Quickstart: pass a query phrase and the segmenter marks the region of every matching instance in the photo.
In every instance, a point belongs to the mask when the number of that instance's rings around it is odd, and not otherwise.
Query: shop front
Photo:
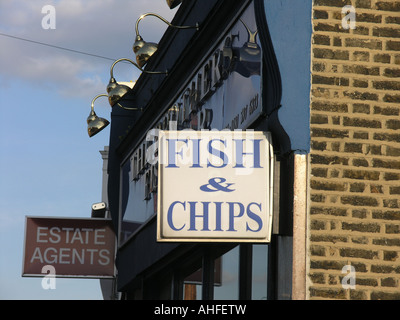
[[[298,29],[297,21],[310,22],[307,7],[297,10],[286,1],[279,7],[276,1],[212,0],[206,1],[183,1],[171,23],[175,25],[198,25],[197,29],[183,30],[168,28],[158,46],[158,50],[145,66],[145,70],[168,70],[165,74],[142,73],[132,90],[119,102],[125,108],[113,108],[112,115],[108,167],[108,195],[109,207],[118,239],[116,261],[118,290],[124,299],[249,300],[300,298],[305,287],[292,279],[305,279],[305,259],[295,254],[305,249],[305,236],[298,233],[304,225],[306,188],[303,180],[307,175],[307,156],[309,145],[308,104],[302,104],[309,96],[309,54],[311,29]],[[280,37],[290,36],[294,29],[309,43],[294,41],[291,54],[303,57],[295,68],[308,70],[305,75],[288,69],[293,63],[292,56],[280,48]],[[269,24],[267,17],[273,10],[293,16],[294,24],[283,30]],[[132,111],[127,108],[139,108],[143,111]]]

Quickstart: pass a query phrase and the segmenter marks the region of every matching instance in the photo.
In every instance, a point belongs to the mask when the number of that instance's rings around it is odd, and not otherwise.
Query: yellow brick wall
[[[309,299],[400,299],[400,0],[313,0],[312,82],[311,99],[311,162],[309,227],[308,294]],[[345,30],[342,25],[342,8],[346,5],[352,5],[356,11],[356,28]],[[341,271],[346,264],[355,267],[355,289],[342,288],[342,279],[348,274]]]

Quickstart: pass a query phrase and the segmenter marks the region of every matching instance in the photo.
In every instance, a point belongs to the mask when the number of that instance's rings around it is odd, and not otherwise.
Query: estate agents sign
[[[272,181],[273,151],[269,134],[263,132],[247,131],[185,130],[181,131],[160,131],[159,138],[158,201],[158,241],[253,242],[270,242],[272,214]]]
[[[115,236],[110,219],[99,219],[44,217],[26,217],[24,257],[22,276],[39,276],[43,277],[42,269],[46,266],[53,266],[56,277],[106,278],[112,278],[115,274],[114,260],[115,252]]]

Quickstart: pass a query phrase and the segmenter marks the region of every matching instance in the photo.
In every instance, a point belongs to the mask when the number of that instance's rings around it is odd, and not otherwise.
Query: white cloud
[[[171,21],[176,10],[170,10],[164,0],[104,0],[100,1],[96,0],[0,0],[0,32],[14,36],[115,59],[124,57],[134,59],[132,48],[135,35],[135,22],[140,15],[146,12],[156,12]],[[0,36],[0,83],[4,84],[5,79],[21,79],[30,83],[55,90],[61,94],[66,95],[83,96],[88,99],[104,90],[109,78],[109,70],[113,61],[79,54],[7,37]],[[143,36],[150,41],[158,42],[167,26],[157,19],[149,17],[147,22],[142,20]],[[53,5],[56,10],[56,30],[46,30],[41,27],[41,21],[45,15],[41,12],[43,5]],[[120,67],[114,71],[127,80],[135,80],[139,75],[139,71],[132,66]]]

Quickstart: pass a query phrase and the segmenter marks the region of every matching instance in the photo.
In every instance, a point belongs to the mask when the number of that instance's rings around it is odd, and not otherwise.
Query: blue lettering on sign
[[[250,155],[253,153],[244,153],[243,150],[243,145],[244,139],[239,140],[235,139],[234,139],[236,146],[236,166],[233,167],[236,168],[244,168],[243,163],[243,156],[246,155]],[[253,167],[251,168],[262,168],[260,164],[260,142],[263,140],[258,139],[254,140],[250,140],[253,141],[254,148]]]
[[[222,142],[223,145],[226,146],[226,140],[216,139],[215,140],[211,140],[208,144],[208,148],[207,148],[209,153],[219,157],[223,160],[223,164],[219,166],[214,165],[210,162],[208,160],[207,164],[207,168],[210,167],[217,168],[221,168],[225,167],[228,163],[228,158],[226,154],[222,151],[220,151],[213,148],[212,143],[214,141],[218,141]]]
[[[245,156],[252,157],[252,166],[249,168],[263,168],[261,165],[261,154],[260,147],[261,139],[248,139],[253,145],[253,152],[244,152],[244,143],[246,139],[233,139],[236,150],[233,155],[229,155],[228,153],[224,152],[227,145],[227,141],[222,139],[211,139],[207,144],[206,152],[210,155],[212,155],[222,160],[222,164],[215,164],[207,157],[206,168],[223,168],[230,164],[235,164],[232,168],[245,168],[244,159]],[[166,168],[180,168],[177,164],[177,156],[178,156],[187,163],[191,164],[190,168],[203,168],[200,163],[201,153],[204,148],[201,148],[201,143],[204,139],[166,139],[168,147],[168,163]],[[184,149],[191,151],[190,158],[185,159],[187,153],[184,154]],[[185,144],[177,151],[177,146],[178,142],[182,142]],[[191,143],[189,148],[190,141]]]
[[[186,222],[180,227],[175,226],[173,220],[176,207],[178,204],[184,209],[179,211],[179,215],[187,220],[189,220],[189,226],[188,231],[199,231],[196,222],[200,222],[202,226],[201,231],[217,231],[221,232],[225,231],[236,232],[237,230],[235,226],[236,221],[246,215],[251,221],[256,223],[257,227],[256,229],[251,228],[248,222],[246,222],[246,231],[253,232],[257,232],[261,230],[263,226],[263,222],[259,214],[262,212],[262,203],[250,202],[247,206],[240,202],[210,202],[206,201],[202,202],[192,201],[175,201],[169,206],[167,216],[167,222],[170,228],[175,231],[182,231],[186,226]],[[210,217],[215,217],[215,230],[210,230]],[[228,219],[228,229],[224,230],[222,228],[222,219]],[[186,203],[190,204],[188,205],[189,212],[186,212],[187,208]]]

